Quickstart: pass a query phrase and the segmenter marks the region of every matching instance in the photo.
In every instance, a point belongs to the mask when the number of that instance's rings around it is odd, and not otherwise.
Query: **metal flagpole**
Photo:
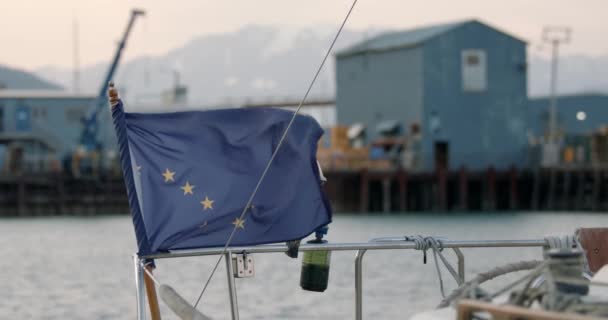
[[[550,44],[552,48],[551,68],[550,89],[549,129],[549,142],[553,144],[557,143],[558,130],[557,121],[557,89],[558,69],[559,47],[561,43],[568,43],[571,38],[571,29],[567,27],[558,26],[560,27],[545,27],[543,30],[543,41]]]

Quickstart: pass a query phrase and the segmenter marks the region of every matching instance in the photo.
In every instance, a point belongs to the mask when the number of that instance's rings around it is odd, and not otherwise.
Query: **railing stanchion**
[[[137,254],[133,254],[133,258],[135,277],[136,292],[137,306],[137,320],[146,320],[146,296],[144,284],[144,273],[143,266],[140,259]]]
[[[363,280],[363,274],[362,276],[363,270],[362,271],[363,263],[363,257],[366,251],[367,250],[358,250],[355,261],[355,282],[356,304],[356,320],[362,320],[363,316],[362,314],[363,294],[362,290]]]
[[[230,302],[232,319],[237,320],[239,319],[237,294],[235,282],[234,277],[234,272],[232,258],[232,252],[230,251],[225,252],[226,268],[228,282],[228,286]]]

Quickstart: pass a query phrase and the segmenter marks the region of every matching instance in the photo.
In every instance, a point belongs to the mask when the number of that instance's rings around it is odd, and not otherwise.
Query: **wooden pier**
[[[412,173],[401,170],[390,170],[330,171],[325,173],[328,179],[326,190],[336,212],[396,212],[419,211],[495,211],[520,210],[555,211],[608,211],[608,168],[560,168],[529,170],[519,170],[514,167],[507,170],[497,170],[491,167],[483,171],[470,171],[463,167],[454,171],[441,170],[431,173]]]
[[[520,210],[545,211],[608,211],[608,168],[561,168],[530,170],[520,170],[514,167],[506,170],[487,169],[482,171],[471,171],[464,168],[423,173],[400,170],[330,170],[325,172],[328,181],[324,188],[336,212],[358,212],[459,211],[497,211]],[[59,174],[38,175],[0,176],[0,216],[77,215],[115,214],[128,212],[128,205],[122,176],[110,175],[93,178],[74,178]]]
[[[30,216],[53,215],[90,215],[128,213],[128,205],[124,183],[121,176],[102,176],[95,178],[74,178],[59,174],[37,174],[35,175],[5,176],[0,178],[0,216]]]

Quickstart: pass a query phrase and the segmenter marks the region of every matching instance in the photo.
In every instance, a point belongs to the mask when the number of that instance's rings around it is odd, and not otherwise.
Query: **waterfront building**
[[[6,165],[8,155],[7,152],[17,147],[22,151],[17,152],[24,157],[23,165],[31,169],[36,170],[48,165],[47,161],[50,157],[59,160],[66,154],[72,151],[77,145],[82,129],[81,121],[93,104],[96,95],[75,94],[54,90],[7,90],[0,90],[0,153],[1,165]]]
[[[557,106],[556,110],[558,127],[560,131],[569,135],[588,135],[597,130],[608,125],[608,94],[596,93],[580,93],[578,94],[561,95],[556,98]],[[550,106],[551,101],[549,97],[534,97],[529,100],[529,126],[532,133],[536,136],[544,136],[547,132]]]
[[[382,34],[340,51],[336,56],[336,103],[338,124],[347,125],[362,123],[368,128],[367,136],[371,141],[378,137],[376,128],[384,126],[389,121],[400,123],[404,134],[415,127],[420,170],[431,170],[438,167],[455,169],[463,166],[476,170],[492,166],[498,169],[514,166],[526,167],[527,137],[527,111],[526,42],[514,36],[476,20],[460,22]]]

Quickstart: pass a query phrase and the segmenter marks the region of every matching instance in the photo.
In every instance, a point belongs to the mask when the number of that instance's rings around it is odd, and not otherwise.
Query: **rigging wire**
[[[151,54],[150,45],[150,35],[148,27],[148,23],[149,17],[143,20],[143,51],[145,57],[143,61],[143,74],[144,90],[148,90],[150,86],[150,58]]]
[[[276,156],[281,147],[283,142],[286,137],[300,110],[307,98],[324,65],[332,51],[334,46],[351,14],[353,11],[358,0],[353,0],[349,10],[342,22],[325,55],[318,68],[305,93],[282,135],[263,172],[249,198],[239,218],[240,221],[243,221],[250,207],[257,192]],[[238,229],[238,224],[235,225],[230,235],[209,276],[194,305],[194,308],[196,308],[207,288],[231,242]]]

